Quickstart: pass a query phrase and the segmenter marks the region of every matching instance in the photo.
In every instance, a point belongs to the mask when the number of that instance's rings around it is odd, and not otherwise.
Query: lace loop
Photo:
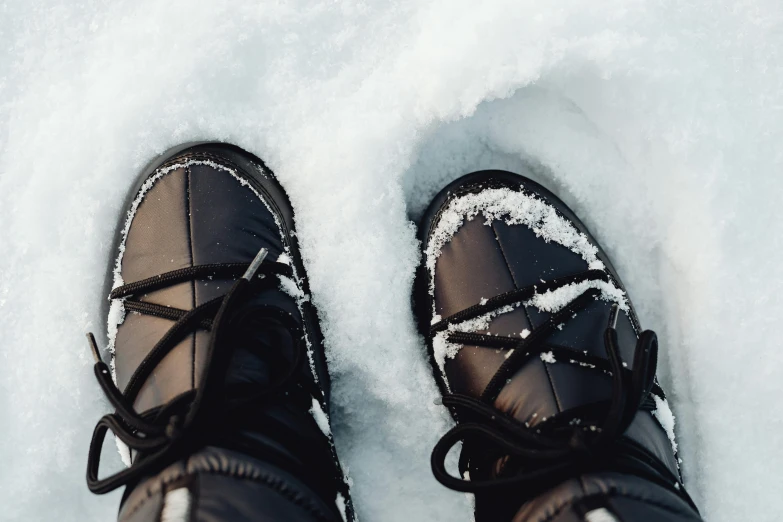
[[[279,378],[268,386],[241,384],[226,386],[225,381],[232,353],[227,324],[249,291],[273,284],[266,275],[292,276],[292,268],[287,265],[265,261],[266,250],[262,249],[252,263],[209,264],[181,269],[119,287],[112,291],[111,299],[127,299],[191,279],[204,278],[239,278],[225,295],[211,300],[189,311],[161,311],[159,306],[135,307],[134,311],[156,316],[164,315],[175,322],[134,371],[123,394],[115,385],[108,367],[101,359],[92,334],[87,335],[96,361],[94,369],[97,380],[115,411],[102,417],[95,427],[88,456],[87,481],[89,489],[95,493],[105,493],[136,480],[175,461],[186,448],[199,445],[215,434],[210,422],[267,399],[274,394],[292,385],[305,357],[302,328],[288,314],[273,306],[254,307],[255,313],[270,317],[290,331],[294,344],[293,360]],[[188,333],[211,325],[211,332],[201,381],[196,389],[184,392],[163,405],[139,414],[132,406],[144,383],[157,365]],[[141,453],[129,468],[102,479],[98,478],[102,446],[109,430],[131,450]]]
[[[639,336],[635,349],[632,369],[628,369],[621,356],[615,326],[620,307],[614,302],[604,336],[604,346],[607,360],[598,362],[586,355],[587,365],[610,374],[612,387],[610,400],[581,408],[602,419],[597,425],[582,425],[574,414],[579,408],[547,419],[530,429],[495,408],[493,404],[510,377],[533,357],[551,349],[544,342],[558,327],[599,297],[601,290],[589,287],[522,340],[499,336],[447,331],[450,325],[480,316],[510,304],[523,302],[542,289],[553,290],[561,285],[589,281],[609,281],[607,273],[592,270],[503,294],[441,320],[431,327],[431,337],[446,330],[447,341],[504,349],[513,349],[490,380],[479,398],[458,394],[443,394],[442,403],[451,409],[458,423],[439,440],[432,452],[431,463],[434,476],[443,485],[457,491],[472,493],[514,487],[519,491],[536,491],[545,485],[552,486],[568,477],[589,470],[622,470],[645,477],[674,491],[696,509],[684,488],[673,488],[672,484],[681,482],[642,446],[622,437],[640,409],[651,409],[648,397],[653,391],[662,392],[655,382],[658,346],[656,334],[646,330]],[[449,474],[445,465],[447,454],[461,441],[463,445],[459,460],[459,478]],[[489,479],[469,478],[469,469],[493,464],[502,466]]]

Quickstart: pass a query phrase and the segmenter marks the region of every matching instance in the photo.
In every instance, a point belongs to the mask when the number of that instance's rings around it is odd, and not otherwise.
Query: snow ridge
[[[436,262],[443,246],[449,242],[466,220],[470,221],[481,213],[484,217],[484,224],[488,226],[494,221],[503,219],[509,225],[523,224],[527,226],[539,237],[548,242],[552,241],[568,248],[583,258],[590,269],[605,270],[604,264],[597,258],[598,248],[591,243],[586,235],[580,232],[552,206],[541,200],[520,190],[512,190],[508,188],[491,188],[453,198],[441,213],[435,227],[430,236],[426,252],[426,265],[430,275],[430,295],[434,292],[433,278]]]

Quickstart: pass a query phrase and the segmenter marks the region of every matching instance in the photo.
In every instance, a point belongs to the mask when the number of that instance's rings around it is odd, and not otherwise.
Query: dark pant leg
[[[701,522],[701,517],[689,504],[673,491],[638,477],[617,473],[599,473],[571,479],[523,504],[521,508],[505,512],[498,511],[498,506],[508,505],[508,494],[504,500],[493,499],[491,494],[478,495],[476,499],[476,522],[689,522]]]
[[[119,514],[119,522],[147,522],[151,521],[172,522],[253,522],[341,522],[342,518],[333,505],[329,506],[301,480],[282,469],[249,457],[241,453],[217,448],[205,448],[185,460],[175,463],[156,475],[142,481],[126,496]]]

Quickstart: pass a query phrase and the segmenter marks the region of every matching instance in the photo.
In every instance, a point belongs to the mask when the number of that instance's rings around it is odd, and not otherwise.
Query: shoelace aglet
[[[96,340],[92,332],[88,332],[86,335],[88,340],[92,354],[95,360],[96,364],[103,362],[100,353]]]
[[[268,250],[265,248],[261,248],[255,257],[242,277],[242,279],[248,280],[252,279],[255,274],[262,263],[268,254]]]
[[[609,320],[609,327],[612,329],[616,329],[617,322],[619,314],[619,307],[617,303],[613,303],[611,308]]]

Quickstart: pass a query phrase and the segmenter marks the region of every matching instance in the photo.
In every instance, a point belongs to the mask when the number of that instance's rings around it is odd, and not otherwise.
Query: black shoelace
[[[248,294],[276,283],[276,276],[293,277],[292,267],[284,264],[266,261],[267,249],[262,249],[251,263],[220,263],[189,267],[118,287],[109,295],[113,299],[124,299],[125,310],[174,320],[173,325],[138,366],[122,393],[114,383],[108,365],[103,362],[92,334],[87,334],[97,363],[94,367],[95,374],[106,396],[116,411],[101,418],[94,431],[88,455],[87,482],[91,492],[102,494],[151,474],[200,447],[212,442],[237,422],[261,424],[274,423],[274,419],[265,419],[258,407],[270,398],[296,392],[303,362],[307,356],[301,327],[290,315],[277,307],[267,306],[253,309],[256,319],[260,314],[289,330],[294,344],[293,359],[269,386],[247,383],[226,385],[226,376],[231,359],[231,328],[226,328]],[[165,356],[188,334],[200,328],[210,330],[210,335],[203,372],[198,387],[179,395],[163,405],[138,414],[134,409],[133,404],[145,381]],[[238,279],[226,294],[204,303],[189,311],[130,299],[178,283],[198,279]],[[130,467],[106,478],[98,479],[102,445],[109,429],[138,456]],[[314,397],[323,397],[318,389],[307,390]]]
[[[634,474],[674,491],[698,512],[678,477],[639,444],[622,436],[640,410],[651,411],[656,408],[651,393],[663,398],[664,394],[655,379],[658,346],[656,334],[648,329],[638,337],[631,369],[625,366],[620,354],[615,327],[619,311],[617,304],[613,304],[609,322],[604,335],[606,359],[588,355],[580,351],[546,345],[546,339],[558,328],[600,296],[601,290],[589,288],[535,329],[525,339],[454,331],[449,331],[449,326],[494,312],[508,305],[521,304],[536,295],[568,285],[588,281],[610,282],[610,276],[604,271],[589,271],[501,294],[441,320],[431,326],[430,338],[444,331],[448,342],[513,351],[507,357],[478,398],[460,394],[445,394],[441,400],[455,415],[458,424],[444,435],[435,446],[431,458],[432,469],[437,480],[450,489],[471,493],[512,488],[519,494],[531,496],[579,473],[604,470]],[[556,358],[589,367],[612,376],[611,400],[583,406],[549,418],[532,428],[523,425],[492,406],[508,380],[532,358],[551,351]],[[471,464],[491,462],[506,457],[501,473],[495,478],[472,480],[467,479]],[[459,478],[446,471],[445,461],[448,453],[460,441],[463,445],[459,460]],[[581,422],[582,418],[603,419],[597,424]]]

